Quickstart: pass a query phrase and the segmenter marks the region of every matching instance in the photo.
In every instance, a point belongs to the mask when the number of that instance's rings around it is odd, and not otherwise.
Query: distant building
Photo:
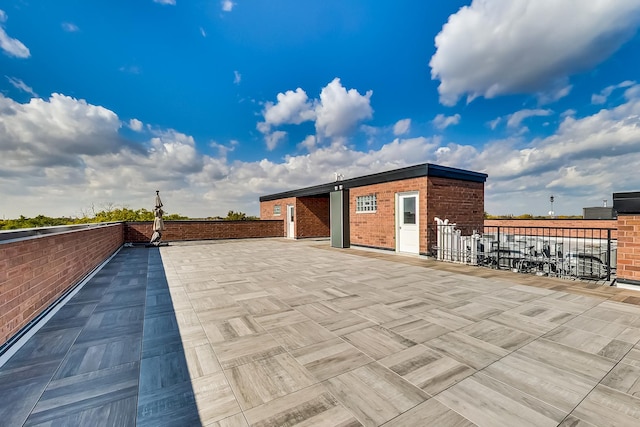
[[[617,219],[617,214],[613,207],[584,207],[583,210],[583,219]]]

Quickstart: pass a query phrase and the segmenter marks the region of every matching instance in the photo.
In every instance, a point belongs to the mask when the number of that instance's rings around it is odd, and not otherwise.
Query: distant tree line
[[[50,217],[43,215],[39,215],[33,218],[29,218],[22,215],[16,219],[8,219],[4,220],[0,219],[0,230],[7,230],[44,227],[79,224],[114,222],[118,222],[153,221],[154,217],[153,212],[143,208],[135,210],[124,207],[122,208],[115,208],[111,205],[107,205],[103,210],[96,212],[93,207],[88,210],[82,212],[81,216],[76,218],[66,217]],[[242,212],[237,212],[230,210],[226,218],[218,217],[209,217],[205,219],[214,220],[257,220],[260,218],[253,216],[248,216]],[[180,220],[186,220],[193,219],[188,217],[177,214],[169,214],[167,213],[162,216],[165,221]]]
[[[219,219],[226,220],[258,220],[259,218],[255,216],[247,216],[245,213],[241,212],[236,212],[232,210],[229,210],[226,218],[221,218]]]

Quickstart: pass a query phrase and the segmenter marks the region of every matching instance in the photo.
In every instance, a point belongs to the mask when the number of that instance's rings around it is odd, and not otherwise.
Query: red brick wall
[[[451,222],[459,224],[458,228],[464,231],[468,228],[470,233],[474,229],[482,229],[484,221],[484,183],[472,182],[436,177],[429,177],[427,189],[427,219],[429,224],[435,224],[435,218],[437,217],[443,220],[447,219]]]
[[[0,244],[0,346],[4,343],[72,286],[77,283],[123,244],[123,224],[117,224],[94,228],[77,230],[59,234],[45,235],[18,241]]]
[[[618,235],[617,231],[618,223],[616,220],[595,220],[573,219],[490,219],[484,220],[485,227],[511,227],[524,229],[530,227],[526,232],[530,235],[534,235],[536,231],[535,227],[551,228],[586,229],[612,229],[611,234],[612,239],[616,239]],[[565,231],[564,236],[569,237],[607,238],[607,231],[576,230],[575,232]],[[549,231],[540,229],[541,235],[548,235]]]
[[[292,197],[293,198],[288,198],[264,202],[260,202],[260,220],[266,220],[277,219],[282,220],[282,236],[287,236],[287,229],[286,231],[287,223],[286,219],[287,211],[287,205],[296,205],[296,199]],[[280,205],[281,213],[280,215],[274,215],[274,205]],[[294,227],[297,226],[297,221],[295,217],[297,213],[297,209],[294,208]]]
[[[617,221],[618,228],[617,271],[616,272],[618,279],[625,279],[640,282],[640,215],[619,215]]]
[[[484,183],[464,181],[438,177],[428,177],[426,196],[427,200],[427,209],[426,216],[428,228],[428,248],[433,247],[436,243],[436,227],[435,218],[437,217],[443,220],[448,219],[450,223],[456,223],[458,229],[462,230],[463,234],[470,234],[475,230],[481,230],[484,222]]]
[[[297,199],[294,212],[296,222],[295,226],[296,230],[295,238],[326,237],[330,237],[330,222],[329,197],[301,197]]]
[[[217,239],[257,238],[270,237],[282,237],[283,228],[281,220],[264,221],[260,220],[250,221],[165,221],[165,230],[162,234],[162,241],[210,240]],[[153,222],[125,222],[124,241],[138,243],[149,242],[153,233],[152,228]]]
[[[395,201],[395,194],[401,192],[420,191],[419,198],[419,209],[421,214],[419,219],[420,235],[420,252],[424,252],[426,248],[426,232],[425,211],[426,201],[425,197],[426,177],[421,177],[354,188],[349,189],[349,207],[351,244],[377,247],[395,250],[396,246]],[[375,194],[377,201],[377,211],[373,213],[356,213],[356,197],[361,196]]]

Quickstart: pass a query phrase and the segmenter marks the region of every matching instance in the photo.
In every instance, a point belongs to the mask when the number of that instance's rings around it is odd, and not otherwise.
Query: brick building
[[[426,254],[435,242],[435,218],[447,219],[458,224],[462,230],[482,229],[484,217],[484,185],[486,174],[426,163],[394,170],[260,197],[260,219],[283,219],[284,235],[291,238],[331,237],[333,246],[346,247],[350,244],[392,250],[399,252]],[[335,245],[339,239],[342,244]]]

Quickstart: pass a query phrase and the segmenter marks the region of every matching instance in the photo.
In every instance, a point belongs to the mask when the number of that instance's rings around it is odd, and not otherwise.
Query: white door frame
[[[287,205],[286,209],[287,221],[286,220],[287,228],[287,238],[294,239],[295,237],[294,209],[294,205]]]
[[[420,214],[419,191],[412,191],[408,192],[396,193],[395,197],[396,211],[396,252],[401,252],[419,254],[420,252]],[[409,237],[411,239],[406,246],[407,235],[406,237],[407,226],[403,225],[403,220],[404,206],[403,208],[404,197],[415,197],[416,206],[415,207],[416,212],[415,217],[415,224],[409,225],[410,229],[415,229]],[[405,239],[401,239],[401,234],[405,234]],[[403,240],[405,244],[403,248]],[[401,228],[405,226],[404,230]]]

